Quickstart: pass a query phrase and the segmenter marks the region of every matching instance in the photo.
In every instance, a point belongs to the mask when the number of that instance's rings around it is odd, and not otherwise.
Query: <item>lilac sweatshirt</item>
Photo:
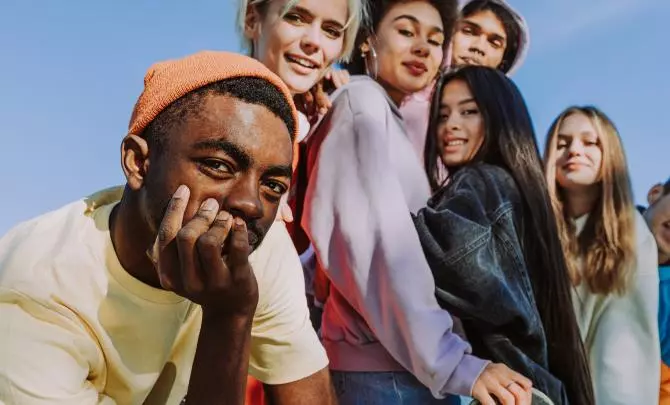
[[[331,281],[331,291],[324,310],[322,335],[332,369],[343,371],[390,371],[409,370],[439,398],[447,394],[470,395],[474,383],[488,362],[470,355],[471,347],[453,331],[453,321],[449,314],[440,308],[435,297],[435,284],[410,215],[425,206],[430,194],[427,178],[407,136],[398,110],[381,86],[367,76],[358,76],[335,93],[333,106],[309,138],[308,166],[312,168],[304,206],[303,227],[309,235],[319,260]]]

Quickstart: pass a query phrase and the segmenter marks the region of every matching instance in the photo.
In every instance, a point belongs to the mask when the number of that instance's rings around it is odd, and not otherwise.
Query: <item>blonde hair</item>
[[[348,4],[348,20],[345,25],[343,49],[338,61],[343,62],[349,61],[354,50],[357,33],[366,13],[364,5],[364,0],[347,0]],[[237,20],[238,31],[241,35],[243,49],[251,52],[252,46],[251,41],[244,35],[245,29],[245,20],[249,6],[255,6],[260,12],[271,0],[239,0],[239,4]],[[300,1],[298,0],[288,0],[282,11],[281,18]],[[330,0],[321,0],[325,2]]]
[[[579,107],[573,106],[562,112],[551,125],[545,146],[545,173],[553,206],[559,227],[559,233],[567,260],[569,273],[574,285],[585,282],[591,292],[602,294],[618,293],[623,294],[627,290],[634,267],[636,252],[635,211],[630,180],[623,146],[617,130],[613,123],[603,112],[592,106]],[[599,138],[603,156],[598,180],[599,197],[580,235],[576,234],[575,226],[564,208],[564,191],[559,185],[556,176],[556,161],[558,132],[564,120],[574,114],[581,114],[587,117],[593,125]]]

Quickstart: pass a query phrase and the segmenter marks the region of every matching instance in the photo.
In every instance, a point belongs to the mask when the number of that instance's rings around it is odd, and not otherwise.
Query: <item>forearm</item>
[[[266,401],[269,405],[337,405],[336,395],[333,387],[331,383],[329,371],[325,368],[311,376],[295,382],[281,385],[265,385]]]
[[[232,316],[224,318],[207,319],[206,315],[203,319],[188,389],[187,404],[208,405],[243,405],[245,400],[245,393],[249,359],[251,334],[251,328],[253,316]]]

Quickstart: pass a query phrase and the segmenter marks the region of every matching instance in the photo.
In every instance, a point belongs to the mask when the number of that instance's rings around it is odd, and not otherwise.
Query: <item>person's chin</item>
[[[595,184],[595,180],[585,177],[587,176],[578,176],[572,175],[574,176],[566,176],[566,183],[565,188],[577,190],[581,190],[592,186]]]
[[[423,90],[430,85],[430,80],[428,74],[419,77],[413,76],[408,75],[408,77],[402,79],[402,85],[401,87],[405,93],[410,94],[422,91]]]
[[[317,80],[317,74],[311,74],[307,76],[303,75],[299,75],[291,71],[289,66],[287,69],[279,75],[282,80],[288,87],[292,94],[302,94],[307,92],[316,84]]]

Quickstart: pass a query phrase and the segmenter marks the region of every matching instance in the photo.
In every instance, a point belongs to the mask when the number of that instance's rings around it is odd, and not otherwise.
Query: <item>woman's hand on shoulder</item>
[[[347,84],[350,80],[350,76],[347,70],[340,70],[332,69],[308,92],[303,94],[297,95],[294,99],[296,106],[308,119],[313,124],[321,116],[325,114],[331,108],[332,104],[329,95],[331,92]]]
[[[503,364],[489,363],[474,384],[472,392],[472,396],[476,399],[483,405],[494,405],[498,404],[507,405],[531,405],[532,393],[531,394],[532,383],[529,379],[518,373],[512,370]]]

